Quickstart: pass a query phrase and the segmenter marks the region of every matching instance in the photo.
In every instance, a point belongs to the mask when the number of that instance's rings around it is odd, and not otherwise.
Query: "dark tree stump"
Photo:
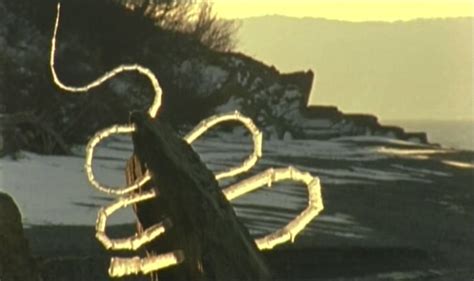
[[[240,223],[232,207],[223,194],[213,174],[200,159],[197,153],[166,124],[159,120],[152,122],[147,115],[140,113],[133,113],[130,121],[136,125],[136,130],[133,136],[135,155],[128,163],[127,172],[127,181],[131,182],[142,175],[146,166],[154,180],[142,189],[156,188],[158,194],[156,198],[138,204],[135,208],[140,226],[144,229],[168,217],[173,223],[172,228],[147,246],[146,250],[151,253],[162,253],[179,249],[184,251],[185,259],[183,263],[159,273],[160,280],[193,280],[269,280],[270,276],[268,268],[253,239],[244,225]]]

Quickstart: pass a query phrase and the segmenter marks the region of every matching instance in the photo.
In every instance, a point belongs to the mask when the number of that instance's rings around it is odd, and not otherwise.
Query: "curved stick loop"
[[[105,232],[107,223],[107,218],[120,209],[136,203],[151,199],[157,196],[154,190],[151,190],[147,192],[137,194],[133,194],[127,197],[121,197],[112,204],[104,208],[104,207],[99,210],[96,223],[96,237],[106,249],[119,250],[135,250],[139,248],[143,245],[151,241],[162,234],[171,227],[171,220],[166,220],[160,224],[156,224],[150,227],[141,233],[127,238],[117,239],[110,239]]]
[[[84,166],[88,180],[92,186],[100,191],[108,194],[119,195],[123,195],[131,192],[143,186],[147,182],[152,178],[148,171],[145,174],[141,179],[134,184],[121,188],[111,187],[103,185],[96,180],[93,171],[92,161],[93,161],[95,147],[102,141],[107,138],[115,134],[120,134],[131,133],[135,131],[135,125],[115,125],[105,129],[98,132],[91,138],[86,147],[85,165]]]
[[[191,144],[204,133],[212,127],[220,123],[231,121],[237,121],[242,123],[249,131],[252,135],[254,146],[253,152],[249,156],[241,165],[219,173],[214,177],[218,180],[229,177],[232,177],[249,170],[254,166],[262,155],[262,133],[256,126],[251,119],[241,114],[237,110],[233,113],[228,113],[212,116],[202,121],[189,133],[184,138],[185,141]]]
[[[100,191],[110,194],[122,196],[115,202],[99,211],[96,223],[96,237],[106,249],[117,250],[135,250],[157,238],[161,235],[172,225],[169,219],[152,226],[141,233],[122,239],[110,239],[105,232],[108,217],[120,209],[156,197],[156,190],[151,190],[146,192],[128,195],[129,193],[138,189],[151,179],[150,173],[146,171],[143,177],[133,184],[121,188],[105,186],[98,182],[95,178],[92,165],[95,147],[103,140],[115,134],[129,134],[136,130],[135,125],[115,125],[97,132],[86,146],[85,169],[87,177],[92,186]],[[323,210],[323,204],[319,179],[292,167],[276,169],[270,169],[228,187],[222,191],[229,201],[261,187],[267,185],[284,180],[289,180],[302,182],[307,186],[309,195],[307,208],[284,227],[266,236],[255,240],[259,249],[271,249],[276,245],[289,241],[293,242],[297,234],[304,229],[307,224]],[[93,88],[98,86],[122,72],[135,71],[147,77],[152,84],[155,94],[153,102],[147,112],[152,118],[156,118],[161,104],[162,91],[157,79],[151,70],[137,64],[118,66],[85,86],[76,87],[64,85],[58,77],[55,68],[56,39],[60,15],[60,4],[58,4],[53,36],[51,40],[50,67],[55,84],[65,91],[76,93],[86,92]],[[241,165],[227,170],[216,175],[217,180],[238,175],[252,168],[262,156],[262,133],[255,125],[251,119],[242,115],[237,111],[233,113],[216,115],[202,121],[184,138],[190,144],[212,127],[222,122],[233,121],[239,121],[251,132],[254,146],[253,151]],[[125,258],[113,257],[109,269],[109,275],[113,277],[142,273],[144,274],[181,263],[184,259],[184,253],[179,249],[165,254],[153,255],[143,258],[137,257]]]
[[[299,215],[282,228],[270,234],[255,240],[257,245],[260,250],[272,249],[276,245],[289,241],[293,242],[298,233],[304,229],[309,222],[310,222],[324,209],[319,179],[306,172],[304,173],[291,166],[291,167],[275,169],[271,168],[263,172],[228,187],[223,190],[224,194],[229,201],[267,185],[269,186],[273,183],[285,180],[298,181],[303,183],[307,186],[308,192],[308,206]]]
[[[117,67],[84,86],[76,87],[68,86],[62,83],[58,77],[55,68],[56,37],[59,24],[60,12],[60,3],[57,4],[57,12],[53,35],[51,42],[50,63],[50,67],[55,84],[63,90],[75,93],[86,92],[91,89],[97,87],[106,81],[120,73],[123,72],[135,71],[146,76],[152,84],[155,94],[155,96],[152,104],[148,110],[149,115],[153,118],[155,118],[161,105],[161,101],[162,91],[157,78],[150,69],[144,67],[137,64],[129,65],[122,65]]]
[[[166,219],[162,222],[151,226],[142,232],[126,238],[114,239],[109,238],[106,233],[107,219],[111,215],[118,210],[127,206],[151,199],[157,196],[155,190],[151,190],[143,193],[133,194],[127,197],[120,197],[117,201],[106,207],[99,210],[96,225],[96,239],[108,250],[136,250],[145,244],[149,243],[163,234],[170,228],[172,224],[170,220]],[[133,274],[145,274],[181,263],[184,259],[184,253],[180,250],[174,251],[163,254],[153,255],[142,258],[137,256],[128,258],[112,257],[108,271],[110,277],[120,277]]]
[[[108,272],[110,277],[121,277],[134,274],[146,274],[179,264],[184,261],[184,254],[182,250],[178,250],[170,252],[164,254],[154,255],[142,258],[137,256],[129,258],[112,257]]]

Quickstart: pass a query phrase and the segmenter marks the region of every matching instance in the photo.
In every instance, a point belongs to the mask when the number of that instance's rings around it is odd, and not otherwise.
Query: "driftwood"
[[[172,226],[165,234],[146,246],[147,252],[156,254],[181,249],[184,253],[184,263],[158,273],[161,280],[269,280],[270,276],[268,268],[253,239],[246,228],[239,222],[233,209],[221,191],[213,173],[204,164],[188,143],[183,140],[166,124],[160,120],[152,121],[145,114],[133,113],[130,121],[136,125],[136,130],[133,134],[135,154],[129,161],[127,167],[127,179],[128,185],[141,177],[146,167],[151,173],[153,180],[140,190],[145,191],[151,188],[156,189],[158,196],[152,200],[142,202],[134,207],[139,223],[139,231],[166,219],[171,220]]]

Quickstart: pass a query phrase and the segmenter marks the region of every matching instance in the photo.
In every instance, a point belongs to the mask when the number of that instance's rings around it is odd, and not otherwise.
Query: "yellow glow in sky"
[[[370,1],[344,0],[213,0],[215,12],[221,17],[226,18],[242,18],[276,14],[295,17],[312,17],[352,21],[385,21],[408,20],[417,18],[460,17],[474,16],[474,0],[374,0]]]

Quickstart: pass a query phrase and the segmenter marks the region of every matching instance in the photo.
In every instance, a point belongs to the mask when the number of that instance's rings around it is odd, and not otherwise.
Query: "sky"
[[[426,18],[465,17],[474,15],[474,0],[362,0],[364,1],[354,0],[213,0],[214,8],[217,14],[224,18],[243,18],[276,14],[297,17],[312,17],[334,19],[348,21],[388,21],[409,20],[419,18]]]
[[[325,64],[328,56],[337,61],[341,60],[336,46],[331,45],[334,40],[329,38],[325,41],[321,37],[325,30],[318,30],[320,38],[313,42],[306,37],[313,32],[300,25],[296,34],[275,23],[265,27],[266,31],[262,33],[262,26],[251,26],[248,21],[246,25],[241,27],[239,38],[239,50],[268,64],[274,65],[281,71],[285,72],[308,69],[316,70],[318,79],[312,92],[310,103],[336,105],[346,112],[360,112],[377,114],[380,118],[403,119],[466,119],[474,120],[474,108],[465,108],[472,105],[472,101],[463,101],[463,96],[469,96],[466,92],[470,85],[474,85],[474,80],[465,77],[471,72],[465,69],[473,69],[472,60],[472,33],[465,33],[470,30],[464,26],[446,27],[439,31],[428,26],[421,32],[418,27],[409,28],[400,34],[393,30],[389,30],[391,35],[395,36],[406,44],[412,44],[413,48],[395,49],[375,39],[386,36],[385,33],[360,35],[352,41],[355,56],[347,59],[363,59],[364,45],[360,38],[376,40],[367,43],[376,52],[367,56],[367,62],[359,62],[360,69],[369,68],[364,74],[372,77],[354,84],[346,83],[350,89],[350,93],[359,97],[359,103],[347,100],[339,84],[327,77],[333,75],[339,77],[344,74],[349,77],[355,75],[344,66],[335,63]],[[270,15],[280,15],[301,18],[322,18],[352,22],[405,22],[422,18],[443,18],[474,17],[474,0],[211,0],[215,11],[221,18],[240,19]],[[389,115],[386,104],[390,103],[387,99],[373,98],[370,94],[374,92],[391,95],[398,90],[407,90],[418,88],[416,104],[424,104],[424,110],[413,111],[409,117],[406,111],[410,108],[395,104],[388,106],[394,113]],[[451,110],[441,110],[445,115],[439,114],[439,105],[441,100],[446,103]],[[380,50],[390,50],[401,55],[384,57]],[[286,38],[296,44],[273,43],[279,38]],[[425,75],[407,75],[406,69],[419,71]],[[438,47],[428,52],[421,51],[425,45]],[[377,78],[369,75],[372,68],[377,68]],[[407,86],[403,89],[392,87],[393,83]],[[420,89],[425,89],[430,95],[421,96]],[[332,53],[324,53],[325,48],[331,48]],[[336,88],[324,87],[333,82]],[[342,36],[347,43],[350,34]],[[435,87],[436,82],[448,87]],[[310,50],[303,50],[301,46],[310,46]],[[324,56],[315,55],[316,50],[320,51]],[[424,69],[422,65],[434,65]],[[448,77],[452,83],[444,83]],[[456,67],[449,70],[442,67]],[[298,34],[302,35],[305,39],[298,38]],[[339,99],[336,93],[344,97]],[[386,41],[394,42],[389,37]],[[331,30],[336,33],[342,30]],[[441,93],[449,93],[448,97]],[[345,68],[348,73],[342,73]],[[432,92],[439,93],[439,97]]]

